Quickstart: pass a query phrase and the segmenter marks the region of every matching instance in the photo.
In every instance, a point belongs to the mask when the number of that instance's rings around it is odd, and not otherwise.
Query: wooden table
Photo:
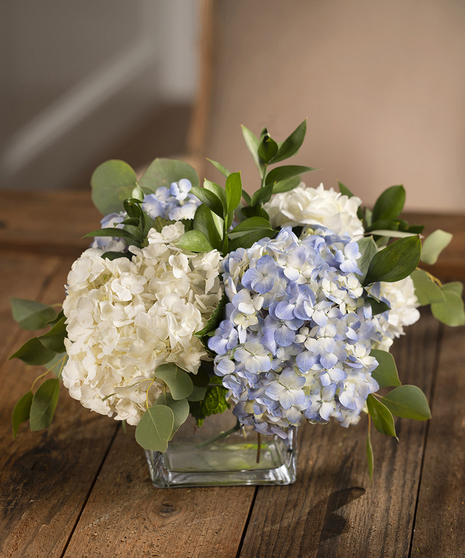
[[[347,430],[336,425],[303,427],[299,434],[298,478],[294,486],[181,489],[158,490],[151,485],[143,451],[135,442],[131,429],[126,436],[114,421],[85,410],[62,389],[57,415],[50,429],[32,434],[24,423],[16,442],[12,439],[10,417],[15,401],[29,389],[38,372],[8,357],[27,337],[10,318],[8,296],[31,298],[54,304],[62,301],[67,273],[72,261],[87,244],[79,238],[97,225],[99,217],[87,192],[67,192],[54,194],[0,193],[1,283],[0,351],[2,366],[0,373],[0,557],[174,557],[178,558],[365,557],[417,557],[447,558],[465,556],[465,444],[465,328],[443,328],[428,313],[395,344],[395,354],[402,381],[419,385],[427,394],[434,418],[429,422],[396,420],[400,443],[377,433],[372,436],[375,455],[375,478],[370,485],[365,460],[366,420]],[[465,220],[463,216],[428,216],[418,216],[417,222],[426,222],[430,231],[440,227],[455,233],[455,239],[444,255],[438,275],[465,279]]]

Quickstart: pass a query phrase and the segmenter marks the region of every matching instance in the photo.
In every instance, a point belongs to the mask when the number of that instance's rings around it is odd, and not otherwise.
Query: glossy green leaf
[[[367,436],[366,447],[367,462],[370,478],[371,481],[373,477],[374,465],[374,458],[372,446],[371,441],[370,433],[369,432]]]
[[[211,385],[207,388],[205,398],[201,401],[190,403],[190,411],[192,415],[196,420],[198,426],[201,426],[205,418],[212,415],[223,413],[226,409],[230,408],[230,406],[226,399],[226,395],[228,390],[221,385],[221,379],[215,377],[211,379],[211,383],[215,382],[219,385]]]
[[[186,179],[190,181],[193,187],[199,187],[199,179],[197,173],[194,168],[185,162],[173,159],[157,158],[152,162],[139,181],[139,186],[144,190],[150,190],[154,193],[158,188],[163,186],[167,188],[174,182],[178,182],[182,179]]]
[[[30,413],[30,425],[31,431],[36,431],[50,427],[57,404],[59,396],[60,383],[58,379],[54,378],[55,379],[49,379],[42,383],[35,393],[33,397]]]
[[[274,158],[278,152],[278,144],[267,134],[261,141],[258,148],[258,154],[261,162],[265,164],[269,164]]]
[[[244,140],[248,149],[251,154],[254,161],[259,171],[261,177],[263,177],[264,171],[264,167],[261,163],[259,158],[258,151],[260,141],[252,132],[242,125],[242,131]]]
[[[277,235],[277,231],[272,230],[260,229],[262,230],[253,231],[237,238],[231,240],[229,247],[231,252],[241,247],[244,248],[249,248],[257,241],[267,237],[271,239]]]
[[[16,438],[20,424],[28,420],[29,420],[31,407],[33,399],[33,395],[31,391],[24,394],[16,404],[13,410],[12,417],[12,421],[13,437]]]
[[[262,217],[252,217],[246,219],[240,223],[232,230],[230,234],[255,230],[265,229],[269,230],[271,227],[269,220],[265,219]]]
[[[220,217],[224,217],[223,205],[220,199],[216,194],[209,190],[205,188],[196,187],[192,187],[190,192],[200,199],[200,201],[206,205],[215,213]]]
[[[155,371],[155,377],[164,381],[169,388],[173,399],[178,400],[186,398],[192,393],[193,387],[193,383],[189,374],[176,365],[171,363],[167,363],[157,367]]]
[[[214,219],[214,215],[208,207],[202,204],[197,209],[195,213],[193,223],[194,229],[203,233],[212,247],[220,250],[221,246],[221,240],[222,240]]]
[[[387,387],[393,387],[400,386],[401,384],[394,358],[391,354],[385,351],[374,349],[372,349],[370,355],[378,361],[379,365],[372,373],[372,377],[379,383],[380,388]]]
[[[448,246],[452,239],[453,235],[440,229],[438,229],[431,234],[424,240],[423,245],[421,259],[425,264],[434,265],[442,251]]]
[[[108,237],[123,238],[127,239],[134,240],[134,236],[126,230],[119,228],[104,228],[94,231],[88,233],[81,238],[96,237]]]
[[[273,164],[289,158],[297,153],[301,146],[305,138],[307,126],[307,120],[305,119],[288,137],[285,141],[280,144],[277,156],[273,160]]]
[[[171,439],[175,433],[183,423],[187,420],[189,413],[189,402],[185,399],[176,400],[168,393],[164,393],[156,400],[155,405],[159,406],[160,405],[166,406],[172,410],[174,417],[174,421],[170,438]]]
[[[252,196],[251,201],[251,205],[254,206],[268,202],[270,200],[273,193],[273,189],[274,185],[270,183],[264,187],[256,191]]]
[[[128,164],[123,161],[117,160],[109,160],[98,167],[93,174],[91,178],[92,194],[92,200],[94,204],[101,213],[105,215],[123,210],[123,201],[131,197],[134,189],[137,185],[137,177],[134,171]]]
[[[392,238],[404,238],[412,236],[417,236],[417,234],[402,231],[390,230],[374,230],[370,229],[370,233],[374,236],[382,236]]]
[[[104,259],[107,259],[111,261],[116,259],[123,258],[123,257],[130,260],[132,259],[132,255],[131,253],[123,252],[109,251],[104,253],[100,256]]]
[[[399,216],[402,211],[405,201],[405,190],[403,186],[392,186],[383,192],[379,197],[374,206],[372,218],[373,222],[383,219],[394,219]]]
[[[266,185],[273,184],[286,180],[290,178],[304,174],[318,169],[304,166],[292,165],[288,166],[283,166],[275,168],[269,172],[266,178]]]
[[[413,272],[419,263],[421,252],[421,243],[419,238],[415,236],[397,240],[376,254],[374,256],[370,263],[366,277],[363,283],[365,285],[378,281],[395,282],[405,278]]]
[[[382,403],[370,394],[367,399],[367,403],[368,411],[373,421],[375,428],[380,432],[386,435],[395,437],[397,438],[394,421],[391,411]]]
[[[224,166],[217,162],[207,158],[208,161],[213,164],[218,171],[226,177],[228,177],[230,173]]]
[[[272,193],[275,194],[287,192],[292,190],[296,188],[300,184],[301,180],[301,176],[300,175],[275,183],[273,187]]]
[[[433,303],[438,303],[445,302],[445,297],[441,289],[437,283],[433,281],[425,271],[417,268],[411,275],[415,289],[415,294],[421,306]]]
[[[204,188],[214,193],[220,200],[223,207],[223,213],[226,214],[227,212],[227,204],[226,193],[225,189],[218,184],[217,184],[206,179],[204,181]]]
[[[431,418],[431,413],[425,396],[421,389],[412,385],[406,385],[395,388],[387,395],[382,398],[383,403],[395,416],[418,420],[426,420]]]
[[[28,341],[10,357],[10,359],[17,358],[30,365],[42,365],[52,360],[55,356],[56,352],[46,348],[36,336]]]
[[[202,401],[205,397],[207,387],[210,382],[210,375],[214,375],[213,370],[213,362],[208,362],[202,361],[199,369],[196,375],[192,375],[192,380],[194,384],[194,389],[190,396],[187,398],[189,402],[197,402]]]
[[[223,315],[225,307],[228,301],[228,297],[224,291],[223,294],[219,302],[212,313],[203,329],[193,334],[200,338],[206,335],[210,332],[215,330],[223,319]]]
[[[239,204],[242,198],[242,191],[241,172],[230,173],[226,180],[225,190],[226,190],[227,209],[227,213],[233,212]]]
[[[198,253],[201,252],[208,252],[214,249],[213,247],[204,233],[199,230],[191,230],[186,233],[178,240],[176,244],[181,248],[187,250]]]
[[[67,318],[63,316],[48,332],[38,337],[39,341],[47,348],[57,353],[63,353],[67,350],[64,345],[64,340],[67,336],[67,332],[65,322]]]
[[[366,300],[370,305],[372,309],[372,315],[375,316],[390,310],[390,306],[384,302],[378,300],[371,296],[368,296]]]
[[[30,300],[15,298],[10,298],[10,302],[13,318],[23,330],[37,330],[46,327],[49,322],[57,317],[57,312],[51,307],[42,303]]]
[[[172,434],[174,423],[174,413],[170,408],[164,405],[156,405],[147,409],[136,427],[135,436],[137,443],[142,447],[147,450],[157,451],[163,453],[165,452]]]
[[[250,205],[251,203],[251,197],[244,189],[242,192],[242,196],[246,204]]]
[[[431,304],[431,310],[434,317],[441,322],[449,326],[457,327],[458,326],[465,325],[464,302],[460,295],[453,289],[443,285],[441,289],[445,299],[444,302],[434,303]]]
[[[378,247],[371,236],[362,238],[356,243],[358,243],[361,256],[357,261],[357,265],[362,273],[359,277],[360,277],[362,284],[365,278],[372,259],[378,251]]]
[[[354,196],[354,195],[343,183],[339,182],[338,183],[339,189],[341,194],[344,195],[348,196],[348,198],[350,198]]]

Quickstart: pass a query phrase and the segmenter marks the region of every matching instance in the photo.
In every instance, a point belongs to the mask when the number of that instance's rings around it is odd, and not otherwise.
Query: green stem
[[[240,429],[242,425],[240,423],[238,419],[235,425],[235,426],[230,429],[226,431],[224,431],[213,437],[203,442],[196,444],[195,447],[199,449],[207,446],[219,440],[221,440],[227,437]]]

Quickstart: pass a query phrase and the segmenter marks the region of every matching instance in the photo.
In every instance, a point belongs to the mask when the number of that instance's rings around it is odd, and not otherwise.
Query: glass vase
[[[287,485],[296,481],[296,454],[297,430],[290,431],[288,440],[284,441],[277,435],[272,436],[260,435],[249,427],[240,428],[233,413],[229,410],[221,414],[207,417],[201,427],[196,427],[194,418],[190,416],[175,434],[165,453],[147,450],[146,454],[153,485],[158,488],[182,486],[187,487],[214,486],[264,485]]]

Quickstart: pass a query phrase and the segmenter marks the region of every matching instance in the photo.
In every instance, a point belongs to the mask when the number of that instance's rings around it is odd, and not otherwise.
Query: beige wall
[[[257,175],[242,140],[240,124],[244,124],[258,134],[264,125],[278,141],[283,138],[308,116],[308,134],[303,149],[291,162],[318,167],[323,170],[307,175],[306,183],[314,187],[323,181],[326,187],[337,187],[338,180],[344,183],[368,204],[372,204],[380,192],[388,186],[403,183],[407,189],[407,208],[435,211],[465,211],[465,2],[457,0],[247,0],[220,0],[218,4],[213,100],[206,154],[233,170],[242,170],[247,190],[257,187]],[[217,178],[216,171],[208,171],[212,178]]]

